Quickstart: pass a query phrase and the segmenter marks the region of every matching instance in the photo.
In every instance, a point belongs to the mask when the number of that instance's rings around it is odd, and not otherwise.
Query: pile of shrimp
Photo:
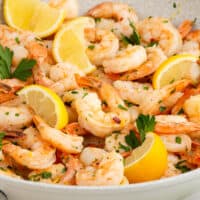
[[[97,67],[96,71],[86,75],[76,66],[69,63],[56,63],[52,55],[52,40],[38,40],[34,34],[29,32],[19,32],[5,25],[0,25],[0,44],[11,49],[14,53],[12,68],[14,69],[22,58],[29,58],[37,60],[37,65],[33,68],[32,75],[26,82],[15,79],[8,79],[0,80],[0,132],[6,133],[2,140],[0,154],[0,174],[27,180],[54,184],[100,186],[130,184],[124,174],[124,168],[123,159],[130,155],[134,148],[128,152],[120,146],[127,145],[125,138],[131,130],[137,131],[135,123],[140,114],[155,116],[156,123],[154,132],[160,136],[168,152],[168,167],[161,178],[171,177],[200,167],[200,85],[192,85],[190,80],[183,79],[169,84],[160,89],[154,89],[152,85],[152,76],[163,61],[176,54],[188,53],[200,57],[200,30],[193,30],[194,23],[188,19],[178,27],[172,24],[169,19],[158,17],[149,17],[141,20],[134,9],[128,5],[123,3],[104,2],[90,9],[86,14],[94,20],[96,25],[92,28],[86,28],[84,32],[87,47],[86,52],[92,64]],[[69,122],[61,131],[50,126],[17,96],[17,91],[30,84],[37,84],[45,86],[51,89],[61,97],[69,114]],[[50,6],[57,6],[65,1],[52,1]],[[77,16],[76,11],[71,10],[72,18]],[[16,36],[21,42],[16,42]]]

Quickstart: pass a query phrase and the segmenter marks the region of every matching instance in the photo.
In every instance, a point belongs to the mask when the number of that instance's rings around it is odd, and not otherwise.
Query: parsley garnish
[[[187,165],[182,165],[187,161],[184,160],[179,161],[176,165],[175,163],[175,168],[178,169],[183,173],[190,171],[191,169],[186,166]]]
[[[95,18],[95,22],[98,23],[102,22],[101,21],[101,18]]]
[[[84,93],[82,99],[86,97],[88,94],[89,93]]]
[[[25,81],[32,75],[32,69],[36,63],[36,61],[34,60],[22,59],[15,71],[14,71],[12,76],[20,80]]]
[[[3,79],[16,78],[23,81],[26,81],[27,78],[31,76],[32,73],[32,69],[36,63],[36,61],[35,60],[23,59],[21,61],[14,72],[12,74],[11,69],[11,68],[13,56],[13,51],[6,47],[5,48],[0,45],[0,79]]]
[[[147,46],[147,47],[151,47],[158,46],[158,42],[156,41],[151,41]]]
[[[177,7],[176,2],[173,2],[173,8],[176,8]]]
[[[166,107],[162,106],[160,106],[159,110],[161,111],[159,112],[164,112],[166,109]]]
[[[33,175],[28,178],[33,181],[38,181],[42,178],[43,179],[48,179],[52,177],[52,173],[50,172],[41,172],[43,173]]]
[[[124,100],[124,102],[128,108],[129,108],[135,105],[135,104],[132,103],[127,100]]]
[[[127,111],[128,109],[122,105],[120,103],[118,106],[119,109]]]
[[[146,135],[147,131],[148,132],[154,131],[155,123],[156,125],[155,116],[146,115],[140,114],[136,121],[138,132],[139,130],[141,142],[144,142]]]
[[[3,146],[2,141],[5,136],[5,133],[4,132],[0,132],[0,151],[2,148],[2,144]]]
[[[134,132],[134,131],[131,130],[129,134],[129,136],[128,134],[125,138],[126,143],[133,149],[139,146],[140,144],[140,142],[136,136]]]
[[[18,37],[16,37],[15,40],[17,44],[20,44],[20,41]]]
[[[179,115],[184,114],[184,111],[182,107],[177,114]]]
[[[144,86],[143,88],[144,90],[148,90],[150,88],[148,86]]]
[[[122,34],[122,41],[125,43],[123,44],[129,45],[127,44],[138,45],[142,42],[140,42],[140,37],[136,30],[136,29],[133,23],[132,24],[131,20],[129,24],[133,31],[131,35],[129,36],[131,37],[128,37]]]
[[[70,92],[73,94],[78,94],[78,91],[74,90]]]
[[[177,144],[181,144],[182,140],[180,136],[179,138],[178,135],[175,139],[175,141]]]
[[[124,144],[119,143],[119,148],[125,150],[123,151],[127,152],[131,151],[131,148],[128,146],[122,145]]]
[[[95,45],[90,45],[89,44],[88,49],[93,50],[95,47]]]

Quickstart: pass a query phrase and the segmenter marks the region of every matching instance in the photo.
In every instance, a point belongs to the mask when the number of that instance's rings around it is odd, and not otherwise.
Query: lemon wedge
[[[37,85],[31,85],[24,88],[18,92],[18,94],[21,98],[24,101],[33,109],[35,113],[44,119],[49,125],[58,129],[62,129],[68,122],[68,115],[67,111],[63,102],[58,95],[51,90],[45,87]]]
[[[27,30],[33,32],[39,37],[46,37],[51,35],[56,32],[63,22],[65,17],[65,14],[63,10],[56,9],[51,7],[46,3],[39,0],[4,0],[4,17],[7,24],[12,27],[18,30]]]
[[[153,86],[155,89],[159,89],[166,85],[167,85],[174,82],[175,81],[183,79],[190,79],[194,84],[197,83],[200,77],[200,66],[197,64],[198,58],[192,55],[188,54],[181,54],[183,55],[179,55],[173,56],[169,58],[161,64],[162,65],[158,68],[153,77]]]
[[[57,34],[56,35],[53,44],[53,53],[54,57],[57,62],[69,62],[72,64],[77,66],[80,70],[86,74],[93,72],[96,69],[94,65],[92,65],[87,55],[86,54],[86,46],[84,42],[84,25],[83,21],[87,21],[87,19],[85,18],[81,18],[81,19],[70,22],[61,28]]]
[[[155,180],[161,178],[163,175],[167,167],[167,151],[162,141],[159,136],[153,133],[148,133],[144,142],[141,146],[135,149],[130,156],[125,159],[125,175],[128,179],[130,183],[144,182],[147,181]]]

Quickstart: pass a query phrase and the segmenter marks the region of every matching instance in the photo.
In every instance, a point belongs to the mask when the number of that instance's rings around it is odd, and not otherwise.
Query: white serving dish
[[[0,176],[0,190],[6,194],[7,198],[0,192],[0,200],[76,200],[123,200],[121,199],[130,200],[200,200],[200,195],[198,194],[200,185],[200,170],[197,170],[175,177],[152,182],[116,187],[83,187],[71,186],[53,185],[23,181],[4,176]],[[199,25],[200,17],[199,9],[200,9],[200,0],[125,0],[120,2],[126,2],[133,5],[136,9],[141,17],[150,16],[159,16],[170,17],[176,24],[188,18],[193,19],[197,16],[197,26]],[[98,0],[84,0],[79,2],[83,14],[89,7],[103,1]],[[175,1],[177,5],[177,9],[173,8],[173,4]]]

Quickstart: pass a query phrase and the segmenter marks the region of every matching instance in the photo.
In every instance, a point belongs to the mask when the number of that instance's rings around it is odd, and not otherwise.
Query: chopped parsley
[[[163,23],[168,23],[168,20],[163,20]]]
[[[9,115],[9,112],[5,112],[5,115]]]
[[[15,113],[15,117],[18,117],[20,114],[19,113]]]
[[[175,139],[175,141],[177,144],[181,144],[182,142],[182,141],[181,137],[177,136]]]
[[[89,93],[84,93],[82,99],[86,97],[88,94]]]
[[[173,79],[168,83],[171,84],[175,82],[175,79]]]
[[[127,100],[124,100],[124,102],[129,109],[131,107],[134,106],[136,105],[132,103]]]
[[[167,108],[164,106],[160,106],[159,110],[161,111],[159,112],[164,112]]]
[[[119,109],[127,111],[128,109],[124,106],[120,104],[118,106]]]
[[[155,120],[155,116],[146,115],[140,114],[136,121],[137,128],[139,132],[140,136],[141,142],[145,142],[144,141],[146,137],[146,133],[148,132],[150,132],[154,131],[155,126],[156,122]]]
[[[138,45],[142,42],[140,42],[140,37],[136,30],[136,29],[133,23],[132,24],[131,20],[129,24],[133,31],[131,35],[129,36],[131,37],[128,37],[122,34],[121,37],[122,35],[122,42],[126,45],[130,44],[134,45]]]
[[[48,179],[52,177],[52,173],[50,172],[41,172],[43,173],[36,174],[29,177],[30,180],[35,181],[40,181],[41,177],[43,179]]]
[[[2,142],[3,138],[5,137],[5,133],[4,132],[0,132],[0,150],[1,150],[3,145]]]
[[[158,42],[156,41],[151,41],[147,46],[147,47],[151,47],[158,46]]]
[[[95,45],[90,45],[89,44],[88,49],[93,50],[95,47]]]
[[[74,90],[70,92],[73,94],[78,94],[78,91]]]
[[[95,18],[95,22],[98,23],[102,22],[101,21],[101,18]]]
[[[26,81],[28,77],[30,77],[32,74],[32,69],[36,63],[36,61],[35,60],[23,59],[21,61],[14,72],[12,74],[11,69],[11,67],[14,53],[10,49],[6,47],[4,49],[4,47],[0,45],[0,79],[3,79],[16,78],[23,81]]]
[[[16,37],[15,40],[17,44],[20,44],[20,41],[18,37]]]
[[[176,2],[173,2],[173,8],[177,8],[177,6]]]
[[[184,114],[184,111],[182,107],[177,114],[179,115]]]
[[[191,169],[185,165],[183,164],[187,161],[184,160],[179,161],[176,165],[175,163],[175,168],[179,170],[183,173],[190,171]]]
[[[144,86],[143,88],[144,90],[148,90],[150,88],[148,86]]]

